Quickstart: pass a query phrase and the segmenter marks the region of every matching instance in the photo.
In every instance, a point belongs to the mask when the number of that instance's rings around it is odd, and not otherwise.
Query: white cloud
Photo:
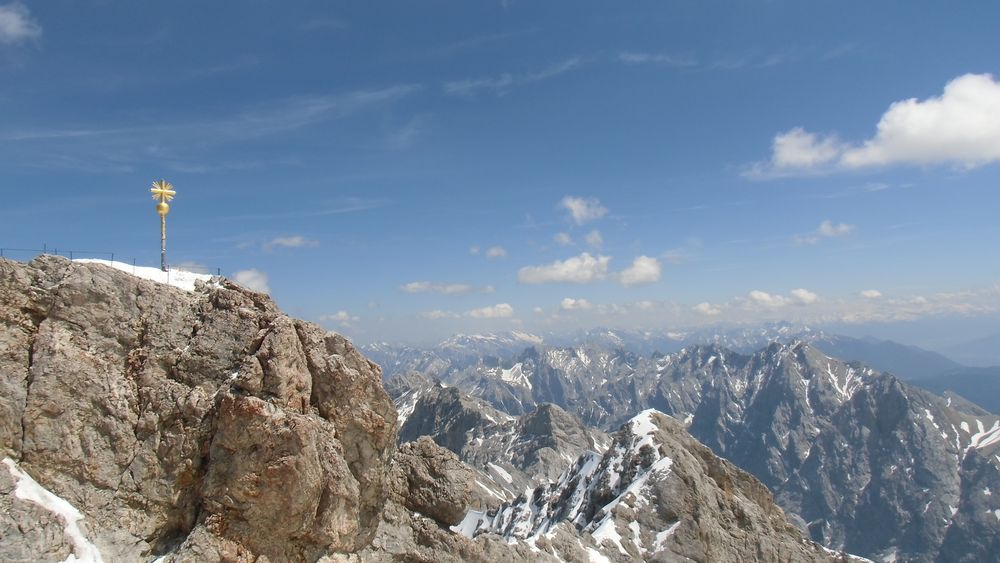
[[[787,132],[776,135],[773,141],[773,147],[772,164],[775,169],[806,169],[828,164],[838,158],[843,151],[845,145],[832,136],[822,138],[801,128],[795,128]]]
[[[722,311],[720,307],[716,305],[711,304],[707,302],[703,302],[694,306],[693,310],[703,315],[708,316],[715,316],[720,315]]]
[[[637,52],[621,52],[618,56],[618,61],[628,64],[657,64],[669,66],[687,67],[697,65],[697,61],[692,57],[688,55],[682,55],[655,53]]]
[[[818,295],[804,288],[797,288],[790,292],[791,296],[787,297],[779,294],[772,294],[758,290],[749,291],[749,304],[767,308],[779,308],[788,305],[797,305],[801,306],[810,305],[816,303],[819,299]]]
[[[565,196],[560,202],[559,206],[568,210],[574,222],[579,225],[598,219],[606,215],[608,211],[600,202],[597,198],[584,198],[569,196]]]
[[[543,308],[537,306],[533,308],[533,312],[536,314],[541,314],[544,312]]]
[[[818,233],[826,237],[840,237],[845,236],[853,232],[856,226],[850,224],[842,223],[834,225],[830,220],[825,220],[819,225]]]
[[[969,168],[1000,161],[1000,84],[990,74],[965,74],[948,82],[940,96],[920,100],[913,98],[892,103],[880,119],[873,137],[859,143],[844,143],[835,136],[811,133],[799,127],[774,136],[771,161],[754,165],[747,174],[751,176],[786,175],[902,164],[920,165],[953,164]]]
[[[338,311],[337,313],[330,315],[324,315],[320,317],[320,321],[336,322],[344,324],[360,321],[360,317],[352,315],[346,311]]]
[[[436,293],[448,295],[463,294],[472,291],[473,287],[467,284],[455,283],[443,284],[445,283],[434,283],[427,281],[418,281],[405,284],[400,287],[403,292],[412,294],[419,293]]]
[[[791,301],[800,305],[807,305],[815,303],[819,299],[817,294],[802,288],[800,288],[791,290]]]
[[[485,254],[487,258],[502,258],[508,255],[507,251],[501,246],[493,246],[487,250]]]
[[[856,227],[855,225],[843,223],[835,224],[829,220],[824,220],[814,232],[803,235],[793,235],[793,241],[797,244],[816,244],[823,238],[828,238],[843,237],[853,233]]]
[[[596,249],[600,249],[603,244],[603,238],[601,234],[598,230],[593,230],[585,236],[585,240],[587,244]]]
[[[267,274],[255,269],[239,270],[233,274],[233,278],[236,283],[244,287],[253,291],[265,293],[270,293]]]
[[[867,289],[869,290],[864,290],[860,292],[861,296],[867,299],[877,299],[882,297],[882,293],[878,290],[874,289]]]
[[[593,307],[591,303],[585,299],[564,298],[560,305],[562,310],[570,311],[571,310],[587,310]]]
[[[269,251],[280,247],[291,248],[314,247],[319,245],[318,241],[308,239],[300,235],[295,235],[293,236],[279,237],[267,242],[263,246],[264,249]]]
[[[749,293],[749,297],[752,303],[766,307],[780,307],[784,306],[788,303],[788,299],[780,295],[773,295],[763,291],[758,290],[754,290]]]
[[[536,72],[515,74],[511,73],[504,73],[497,76],[462,80],[446,82],[443,87],[446,94],[458,96],[472,96],[484,91],[503,92],[514,86],[536,82],[554,77],[577,68],[583,63],[579,57],[575,57]]]
[[[578,256],[569,258],[563,261],[556,261],[548,265],[523,267],[518,272],[518,280],[522,283],[532,284],[565,282],[570,283],[588,283],[602,280],[607,277],[608,267],[611,257],[598,255],[596,258],[585,252]]]
[[[0,44],[12,45],[39,38],[43,32],[40,25],[31,19],[28,8],[19,2],[15,2],[0,7]]]
[[[553,239],[558,245],[564,246],[571,245],[573,242],[572,238],[569,234],[564,232],[560,232],[555,235]]]
[[[447,319],[445,318],[452,319],[458,318],[461,316],[452,312],[440,310],[434,310],[421,313],[422,317],[432,320]]]
[[[471,246],[469,250],[470,254],[474,255],[478,255],[479,254],[481,250],[479,246]]]
[[[504,303],[494,305],[472,310],[467,312],[467,315],[474,318],[507,318],[513,316],[514,311],[511,305]]]
[[[652,283],[660,280],[662,269],[661,265],[656,258],[645,256],[640,256],[635,258],[631,266],[622,271],[619,275],[619,279],[622,284],[626,286],[638,285]]]

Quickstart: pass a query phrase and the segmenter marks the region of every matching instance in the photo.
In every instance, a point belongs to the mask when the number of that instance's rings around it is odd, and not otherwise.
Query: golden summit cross
[[[158,200],[157,209],[161,222],[161,271],[168,271],[166,261],[166,217],[169,212],[169,206],[168,202],[172,200],[176,194],[176,192],[171,184],[162,179],[153,183],[150,191],[154,200]]]

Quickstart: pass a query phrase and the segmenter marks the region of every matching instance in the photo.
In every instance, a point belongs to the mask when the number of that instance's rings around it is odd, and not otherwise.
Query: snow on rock
[[[82,263],[93,263],[105,265],[130,274],[140,278],[176,287],[188,291],[194,291],[196,281],[209,282],[213,276],[206,274],[200,274],[179,270],[172,270],[165,272],[158,268],[137,266],[130,264],[114,261],[95,259],[76,259],[75,262]]]
[[[994,444],[1000,442],[1000,420],[995,421],[989,429],[985,428],[981,420],[976,419],[976,423],[979,431],[971,436],[969,448],[982,449]]]
[[[486,465],[502,479],[509,484],[513,481],[512,477],[508,471],[491,462]]]
[[[531,389],[532,385],[527,375],[523,371],[523,363],[517,363],[509,369],[501,369],[500,374],[500,378],[506,382],[515,385],[523,386]]]
[[[14,493],[17,498],[33,503],[59,516],[64,526],[64,532],[71,542],[74,548],[74,553],[67,558],[63,563],[103,563],[103,559],[97,547],[84,536],[78,525],[78,521],[83,519],[83,515],[67,501],[45,489],[29,475],[21,470],[11,458],[7,457],[1,461],[6,465],[16,484]]]
[[[654,552],[662,550],[666,545],[667,540],[672,536],[679,526],[681,521],[677,521],[665,530],[656,534],[654,548]]]

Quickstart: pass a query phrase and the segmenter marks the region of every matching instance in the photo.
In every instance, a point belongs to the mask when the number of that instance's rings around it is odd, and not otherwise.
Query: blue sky
[[[997,257],[1000,161],[1000,37],[996,2],[481,2],[166,2],[0,2],[0,247],[111,251],[150,266],[158,263],[158,222],[147,186],[162,176],[179,192],[168,221],[171,264],[199,264],[268,290],[285,310],[362,340],[431,340],[459,331],[519,329],[541,332],[600,326],[653,329],[778,319],[857,326],[957,317],[981,323],[1000,312],[1000,262]]]

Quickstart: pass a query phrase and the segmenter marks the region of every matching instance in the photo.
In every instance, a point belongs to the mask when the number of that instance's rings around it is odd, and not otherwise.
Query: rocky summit
[[[396,445],[400,416],[382,385],[380,369],[340,336],[283,314],[266,295],[249,291],[222,278],[202,279],[186,290],[144,279],[105,266],[43,256],[27,264],[0,259],[0,512],[0,561],[500,561],[640,559],[711,561],[831,560],[837,557],[808,541],[789,523],[760,482],[718,458],[665,415],[647,414],[648,422],[619,433],[603,458],[587,452],[561,477],[535,487],[531,501],[555,507],[554,496],[581,491],[580,504],[555,535],[532,524],[519,536],[497,523],[497,515],[532,512],[521,500],[511,500],[489,518],[472,510],[477,472],[451,451],[424,437]],[[547,476],[544,459],[562,459],[567,450],[595,443],[566,412],[547,407],[517,421],[512,439],[494,437],[496,447],[511,448],[505,462],[537,480]],[[523,541],[530,534],[542,534],[550,544]],[[637,536],[624,536],[636,521],[641,525]],[[473,459],[489,449],[465,452]]]

